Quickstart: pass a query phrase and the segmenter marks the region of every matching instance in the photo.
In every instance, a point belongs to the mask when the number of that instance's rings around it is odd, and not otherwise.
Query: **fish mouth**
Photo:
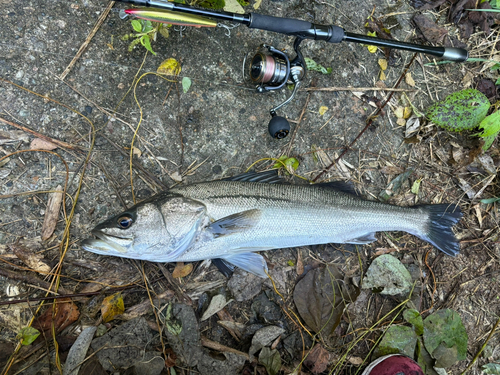
[[[91,232],[97,239],[90,238],[83,241],[81,246],[85,250],[100,254],[107,255],[112,255],[115,253],[123,254],[128,252],[128,250],[133,243],[133,238],[126,238],[114,236],[106,234],[99,230],[94,230]]]

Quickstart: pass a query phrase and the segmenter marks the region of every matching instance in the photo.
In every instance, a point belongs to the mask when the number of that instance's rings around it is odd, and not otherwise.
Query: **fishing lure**
[[[213,27],[217,26],[217,22],[213,20],[204,17],[166,10],[163,10],[151,8],[134,8],[132,9],[125,9],[125,14],[141,19],[169,24],[185,26],[204,27]]]

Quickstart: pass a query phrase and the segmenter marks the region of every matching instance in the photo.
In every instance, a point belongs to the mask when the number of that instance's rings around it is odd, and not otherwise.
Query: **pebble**
[[[15,78],[18,79],[22,79],[24,75],[25,74],[23,70],[20,70],[16,73]]]
[[[27,117],[31,114],[30,113],[28,110],[22,109],[19,111],[19,115],[22,117]]]

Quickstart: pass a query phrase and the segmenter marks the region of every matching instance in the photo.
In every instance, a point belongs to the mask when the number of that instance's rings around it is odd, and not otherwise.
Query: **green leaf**
[[[182,81],[182,85],[184,93],[187,93],[191,86],[192,82],[190,78],[188,77],[183,77]]]
[[[484,139],[483,151],[489,149],[489,148],[500,131],[500,111],[497,111],[484,118],[479,125],[479,128],[484,130],[480,133],[475,134]]]
[[[278,160],[281,162],[276,162],[273,167],[273,168],[278,169],[285,167],[286,171],[291,174],[295,174],[293,173],[298,169],[299,165],[299,161],[295,158],[291,157],[289,159],[286,155],[282,155]]]
[[[165,323],[168,331],[172,334],[176,336],[179,336],[182,331],[182,326],[181,322],[174,318],[173,319],[172,308],[173,304],[170,303],[167,307],[165,314]]]
[[[486,115],[490,107],[490,103],[487,97],[479,91],[474,89],[466,89],[452,94],[448,96],[443,100],[432,105],[427,111],[426,116],[437,125],[450,131],[458,132],[472,129],[479,125]]]
[[[498,201],[500,201],[500,197],[495,197],[493,198],[483,199],[479,201],[484,204],[489,204],[494,203]]]
[[[413,168],[410,168],[404,172],[393,179],[387,187],[387,188],[381,191],[379,195],[379,199],[383,201],[387,201],[388,199],[399,191],[402,185],[409,177],[413,172]]]
[[[424,331],[423,338],[425,347],[432,357],[436,359],[436,367],[446,368],[451,366],[458,361],[466,359],[468,336],[463,325],[460,317],[457,312],[450,309],[445,309],[432,314],[424,320]]]
[[[500,375],[500,364],[492,363],[488,363],[490,364],[483,365],[482,368],[483,373],[487,374]]]
[[[424,331],[423,320],[420,314],[417,310],[413,309],[408,309],[404,311],[403,315],[404,319],[414,327],[414,330],[417,335],[422,335]]]
[[[390,326],[382,339],[376,349],[376,355],[377,357],[390,354],[403,354],[413,358],[417,341],[417,336],[411,327],[401,326]]]
[[[36,329],[32,327],[23,327],[15,338],[22,340],[22,345],[30,345],[40,334],[40,332]]]
[[[434,360],[425,348],[423,343],[421,337],[418,337],[416,352],[417,358],[417,362],[422,369],[425,375],[437,375],[439,374],[434,370],[433,364],[434,366]]]
[[[413,194],[418,195],[419,190],[422,179],[419,179],[415,180],[412,186],[411,191]]]
[[[132,20],[131,23],[134,30],[135,31],[139,33],[140,32],[142,32],[142,25],[140,21],[138,20]]]
[[[142,25],[143,29],[142,27],[143,32],[147,33],[154,29],[151,21],[147,20],[141,20]]]
[[[281,368],[282,363],[281,358],[279,352],[275,349],[272,350],[267,347],[263,347],[259,355],[259,362],[266,368],[268,375],[276,375]]]
[[[306,63],[306,66],[308,70],[317,71],[323,74],[329,74],[332,72],[332,68],[326,68],[321,65],[317,63],[313,60],[309,58],[305,57],[307,58],[304,58]]]
[[[154,55],[156,55],[156,54],[152,49],[150,42],[150,39],[148,35],[145,35],[140,38],[141,42],[142,45],[150,52]]]

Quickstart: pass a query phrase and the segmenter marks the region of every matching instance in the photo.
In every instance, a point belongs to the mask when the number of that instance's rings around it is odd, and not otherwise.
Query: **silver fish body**
[[[255,182],[223,180],[199,183],[175,188],[159,194],[100,224],[92,232],[98,239],[86,239],[82,245],[84,249],[101,254],[160,262],[191,261],[220,258],[255,274],[265,277],[266,264],[263,258],[254,252],[315,244],[336,243],[366,244],[376,240],[375,233],[379,231],[406,231],[432,244],[449,255],[456,255],[459,251],[459,245],[451,228],[462,217],[458,206],[445,204],[410,207],[400,207],[362,199],[354,195],[324,185],[292,185],[261,182],[257,176]],[[261,174],[264,181],[266,174]]]

